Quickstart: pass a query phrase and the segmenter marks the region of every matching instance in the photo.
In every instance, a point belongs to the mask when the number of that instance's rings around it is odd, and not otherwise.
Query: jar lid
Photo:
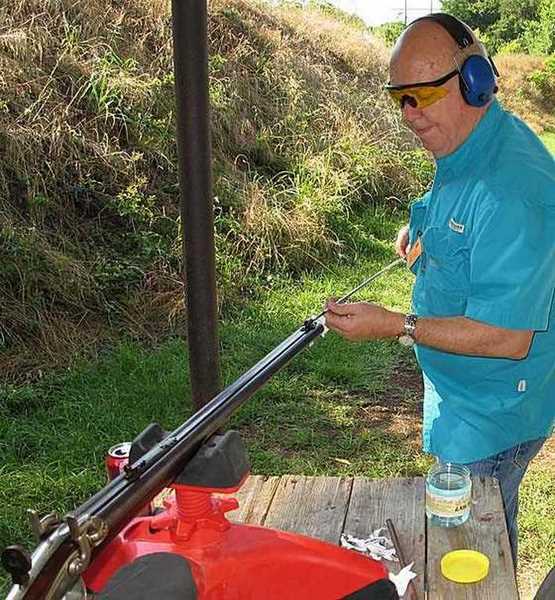
[[[486,577],[489,571],[489,558],[485,555],[479,552],[472,550],[462,549],[449,552],[442,557],[440,565],[443,576],[452,581],[459,583],[472,583],[477,582]]]

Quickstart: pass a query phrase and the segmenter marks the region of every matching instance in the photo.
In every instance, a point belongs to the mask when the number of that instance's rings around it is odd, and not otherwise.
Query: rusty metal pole
[[[190,378],[194,405],[199,408],[219,393],[221,386],[217,324],[218,319],[217,306],[212,181],[208,69],[207,0],[172,0],[174,65],[176,101],[177,145],[179,164],[179,177],[185,270]]]

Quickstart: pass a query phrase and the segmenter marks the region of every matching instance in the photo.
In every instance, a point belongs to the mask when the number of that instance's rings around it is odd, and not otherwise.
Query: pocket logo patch
[[[456,232],[461,234],[464,233],[465,228],[465,224],[457,223],[452,217],[449,221],[448,225],[450,229]]]

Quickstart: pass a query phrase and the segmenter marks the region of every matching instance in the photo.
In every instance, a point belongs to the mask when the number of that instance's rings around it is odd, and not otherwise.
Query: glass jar
[[[472,485],[470,472],[468,468],[462,465],[438,462],[430,470],[426,478],[426,514],[429,520],[429,524],[445,527],[453,527],[463,524],[469,517],[471,505],[471,491]]]

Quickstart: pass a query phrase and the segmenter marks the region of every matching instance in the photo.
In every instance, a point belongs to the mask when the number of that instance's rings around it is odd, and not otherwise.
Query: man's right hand
[[[410,250],[409,243],[409,226],[405,225],[399,230],[395,244],[395,250],[398,255],[402,258],[406,259],[407,254]]]

